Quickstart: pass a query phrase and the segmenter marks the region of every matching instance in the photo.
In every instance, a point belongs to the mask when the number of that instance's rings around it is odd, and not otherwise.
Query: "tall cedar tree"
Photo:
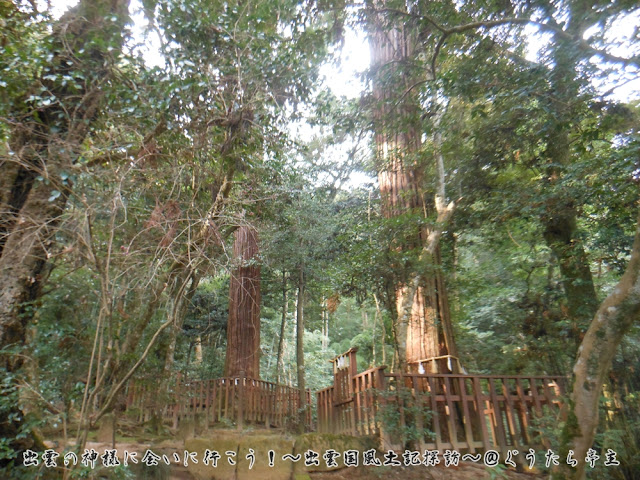
[[[383,216],[388,219],[407,214],[431,213],[434,209],[425,199],[422,186],[424,171],[417,159],[421,146],[420,111],[417,97],[410,89],[416,82],[416,76],[408,67],[414,54],[416,38],[410,27],[391,24],[381,15],[373,13],[370,35],[372,61],[375,77],[373,83],[375,141],[379,166],[378,178],[382,200]],[[424,260],[431,264],[428,274],[414,274],[419,283],[412,289],[410,275],[395,281],[395,327],[396,342],[401,368],[426,359],[447,355],[457,355],[452,333],[449,306],[444,278],[441,269],[440,250],[436,243]],[[428,226],[415,228],[412,238],[400,239],[396,249],[418,249],[424,247],[433,235]],[[444,373],[450,371],[450,362],[427,362],[424,367]],[[385,2],[374,2],[374,7],[383,7]],[[402,87],[398,93],[398,84]]]

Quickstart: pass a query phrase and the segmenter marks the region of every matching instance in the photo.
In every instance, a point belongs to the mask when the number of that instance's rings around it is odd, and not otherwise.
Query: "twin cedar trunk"
[[[225,375],[229,377],[241,376],[256,379],[260,378],[259,364],[260,360],[260,304],[261,300],[260,285],[260,272],[258,238],[257,232],[252,226],[242,226],[236,230],[233,249],[233,256],[239,265],[233,270],[230,282],[229,305],[229,314],[227,332],[227,350],[225,366]]]
[[[376,104],[374,108],[375,138],[379,168],[378,178],[382,200],[383,217],[390,218],[408,214],[430,215],[434,208],[425,201],[422,184],[423,166],[418,162],[422,133],[419,123],[419,104],[415,94],[410,89],[416,82],[416,77],[409,69],[410,60],[413,56],[414,36],[404,27],[386,25],[381,15],[375,15],[370,38],[373,68],[377,71],[372,90]],[[451,323],[444,279],[440,268],[441,262],[438,246],[430,259],[428,273],[421,264],[411,266],[412,271],[403,278],[397,279],[395,288],[396,316],[395,332],[398,352],[401,368],[416,368],[419,361],[445,355],[455,355],[455,348],[451,333]],[[425,243],[430,233],[429,227],[416,227],[410,238],[397,239],[394,247],[400,250],[421,248]],[[412,276],[421,269],[420,283],[412,299],[405,298],[413,292],[408,285]],[[428,362],[423,365],[428,370],[446,372],[450,370],[444,364],[439,366],[437,362]]]

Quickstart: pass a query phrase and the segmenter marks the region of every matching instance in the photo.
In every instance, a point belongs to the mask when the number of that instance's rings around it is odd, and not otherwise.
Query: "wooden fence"
[[[507,449],[523,450],[548,446],[540,434],[540,422],[558,413],[565,393],[566,378],[558,376],[513,376],[418,373],[385,373],[385,367],[377,367],[358,373],[356,367],[356,350],[352,349],[334,359],[334,385],[317,392],[317,430],[322,433],[342,433],[356,436],[376,435],[381,437],[384,448],[402,449],[409,440],[422,449],[441,450],[449,449],[472,453],[494,449],[506,454]],[[183,421],[191,419],[208,426],[222,422],[233,423],[239,428],[248,423],[283,428],[297,423],[300,405],[298,389],[251,378],[220,378],[200,381],[177,381],[172,390],[163,396],[155,386],[140,382],[131,382],[127,394],[127,410],[141,421],[149,420],[154,414],[176,427]],[[312,430],[311,394],[307,390],[306,428]]]
[[[268,427],[285,427],[297,421],[300,405],[299,390],[295,388],[255,379],[245,378],[218,378],[218,379],[182,382],[179,378],[166,400],[159,399],[157,388],[141,382],[130,382],[127,394],[127,410],[138,416],[138,420],[147,421],[155,411],[166,422],[172,423],[175,429],[184,420],[197,418],[207,426],[222,422],[232,422],[240,428],[246,423],[263,424]],[[312,422],[311,409],[311,392],[307,391],[306,425],[310,426]]]
[[[385,367],[377,367],[351,376],[349,389],[350,399],[346,398],[344,386],[332,386],[317,393],[318,432],[343,433],[354,435],[380,435],[387,448],[401,449],[407,440],[411,439],[423,449],[449,449],[472,453],[494,449],[506,453],[507,449],[525,450],[546,444],[539,434],[538,424],[546,414],[558,414],[565,391],[566,378],[555,376],[518,376],[384,373]]]

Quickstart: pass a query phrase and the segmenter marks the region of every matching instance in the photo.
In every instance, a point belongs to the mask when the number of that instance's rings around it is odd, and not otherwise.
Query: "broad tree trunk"
[[[373,67],[376,71],[373,86],[375,105],[374,117],[375,139],[379,169],[378,177],[384,218],[392,218],[409,214],[425,216],[434,212],[438,206],[426,202],[423,189],[423,166],[416,161],[421,147],[420,110],[418,99],[414,87],[418,77],[411,69],[411,60],[414,55],[415,37],[407,27],[389,24],[381,14],[373,13],[370,36]],[[428,254],[421,255],[420,265],[410,265],[396,281],[394,327],[400,369],[425,359],[449,354],[455,355],[446,287],[441,269],[440,253],[438,243],[440,233],[429,227],[417,227],[410,238],[396,239],[395,246],[399,250],[424,248],[431,242]],[[425,367],[435,369],[437,363],[429,362]],[[373,2],[381,7],[384,2]],[[427,272],[424,265],[430,265]]]
[[[257,232],[252,226],[241,226],[235,233],[233,252],[234,256],[240,263],[238,267],[233,270],[230,283],[229,312],[229,318],[227,330],[227,348],[225,368],[225,376],[245,376],[251,378],[260,378],[260,305],[261,300],[260,283],[260,266],[257,262],[259,253]]]
[[[546,215],[543,222],[545,228],[544,237],[547,245],[553,253],[557,261],[562,278],[562,283],[567,305],[567,313],[572,323],[571,336],[577,347],[582,339],[582,333],[593,317],[598,307],[597,296],[587,256],[581,241],[578,236],[575,207],[570,203],[560,200],[561,204],[549,202]]]
[[[567,420],[563,432],[564,446],[565,450],[561,453],[566,456],[568,450],[574,450],[574,457],[579,462],[575,470],[565,466],[553,474],[553,479],[563,479],[582,480],[586,477],[584,459],[589,448],[592,448],[599,420],[599,402],[603,386],[617,350],[623,338],[640,316],[640,216],[639,214],[631,259],[624,274],[612,292],[599,307],[582,341],[573,371],[573,386]]]

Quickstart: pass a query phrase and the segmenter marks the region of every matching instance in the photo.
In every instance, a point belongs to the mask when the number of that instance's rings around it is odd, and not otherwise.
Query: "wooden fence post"
[[[244,390],[243,386],[245,378],[244,377],[244,372],[240,372],[241,378],[236,378],[237,386],[238,388],[236,389],[237,397],[238,412],[237,417],[237,430],[240,431],[243,429],[244,413],[243,409],[244,399]]]
[[[374,387],[376,391],[376,401],[378,405],[376,411],[378,419],[377,420],[377,427],[382,449],[385,451],[390,449],[392,445],[392,441],[390,436],[386,429],[381,417],[387,402],[386,398],[384,396],[388,389],[384,370],[388,367],[382,366],[377,369],[374,378]]]

